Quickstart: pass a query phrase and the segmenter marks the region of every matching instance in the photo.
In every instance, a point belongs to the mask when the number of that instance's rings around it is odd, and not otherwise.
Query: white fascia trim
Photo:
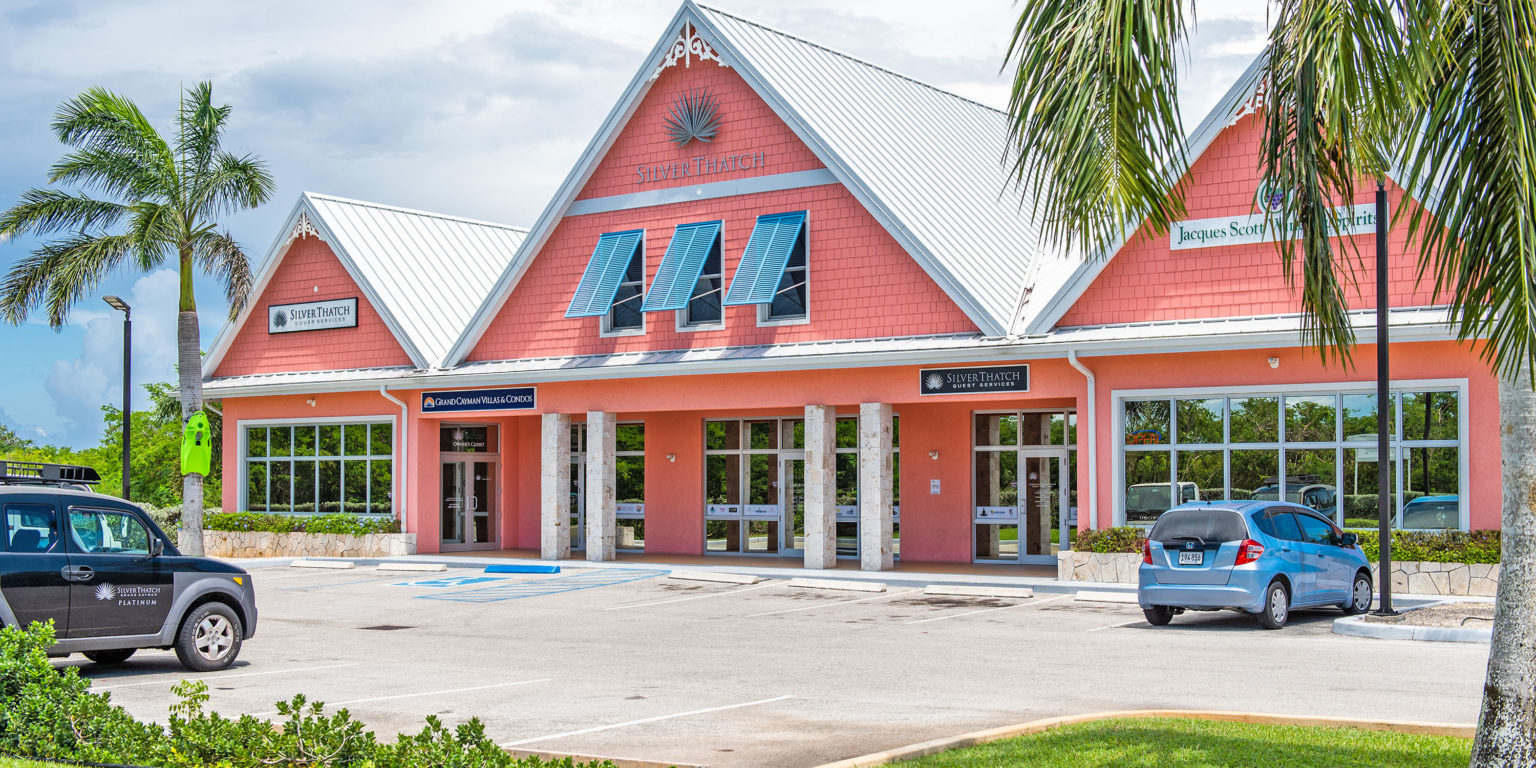
[[[832,172],[823,168],[750,177],[678,187],[673,187],[574,201],[567,207],[566,216],[576,216],[722,198],[736,196],[837,184],[838,180]]]
[[[549,202],[530,228],[520,247],[464,330],[438,365],[443,368],[451,368],[465,360],[531,265],[533,256],[539,253],[622,130],[650,88],[650,75],[675,41],[675,34],[684,20],[696,22],[700,14],[693,11],[691,2],[685,2],[674,15],[668,26],[625,89]]]

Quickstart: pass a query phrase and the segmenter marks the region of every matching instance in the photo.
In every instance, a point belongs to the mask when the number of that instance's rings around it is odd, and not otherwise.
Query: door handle
[[[61,570],[61,574],[65,580],[73,582],[89,582],[94,576],[94,572],[92,568],[88,566],[67,566]]]

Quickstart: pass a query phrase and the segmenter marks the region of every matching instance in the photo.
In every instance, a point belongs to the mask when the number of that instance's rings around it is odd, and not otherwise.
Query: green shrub
[[[1392,535],[1392,557],[1394,561],[1416,561],[1495,564],[1500,562],[1501,550],[1500,532],[1496,530],[1477,530],[1473,531],[1394,531]],[[1361,549],[1373,563],[1379,560],[1379,532],[1368,531],[1351,531],[1358,535]]]
[[[1122,526],[1095,530],[1079,530],[1074,545],[1075,550],[1099,553],[1131,553],[1140,554],[1146,539],[1147,529],[1134,526]]]
[[[269,514],[248,512],[230,513],[219,512],[206,515],[204,523],[205,529],[227,531],[252,531],[276,533],[302,533],[363,535],[401,532],[399,522],[397,518],[363,517],[346,514],[336,514],[313,516]]]

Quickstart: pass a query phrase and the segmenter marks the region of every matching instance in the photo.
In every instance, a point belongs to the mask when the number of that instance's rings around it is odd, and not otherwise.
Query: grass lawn
[[[1431,768],[1468,765],[1471,743],[1468,739],[1339,728],[1282,726],[1167,718],[1109,720],[1065,726],[1038,734],[1003,740],[899,763],[916,768],[1049,767],[1096,768],[1102,766],[1160,768],[1308,768],[1319,766],[1334,768]]]
[[[64,764],[54,763],[46,763],[0,757],[0,768],[56,768]]]

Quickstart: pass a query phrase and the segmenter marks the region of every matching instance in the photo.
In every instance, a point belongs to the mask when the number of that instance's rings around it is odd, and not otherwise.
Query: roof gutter
[[[1097,468],[1098,464],[1097,455],[1096,409],[1097,405],[1096,388],[1096,379],[1094,373],[1080,362],[1074,349],[1067,352],[1067,362],[1086,377],[1087,391],[1086,426],[1089,437],[1087,442],[1088,458],[1088,521],[1090,530],[1098,529]],[[1077,442],[1082,443],[1080,430]]]
[[[397,434],[399,441],[396,453],[398,462],[407,464],[409,452],[409,414],[408,405],[388,392],[385,386],[381,384],[378,391],[381,396],[400,407],[401,411],[401,418]],[[402,533],[407,533],[406,512],[409,498],[408,489],[408,480],[410,473],[408,469],[397,466],[394,474],[399,480],[400,491],[395,508],[397,512]]]

